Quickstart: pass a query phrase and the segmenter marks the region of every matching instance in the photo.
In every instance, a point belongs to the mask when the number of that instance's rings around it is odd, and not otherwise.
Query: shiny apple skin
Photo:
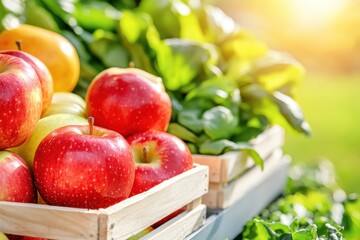
[[[135,179],[130,196],[136,195],[149,189],[168,179],[186,171],[192,168],[193,162],[191,152],[183,141],[177,137],[165,132],[151,130],[130,136],[127,140],[132,149],[136,164],[135,171]],[[148,148],[147,156],[145,162],[144,160],[143,148]]]
[[[41,196],[47,204],[52,205],[94,209],[105,208],[128,198],[133,184],[135,169],[134,162],[130,147],[124,138],[116,132],[98,127],[94,127],[93,134],[89,135],[89,126],[82,126],[74,125],[59,128],[53,131],[42,140],[36,151],[34,161],[34,172],[36,185]]]
[[[47,110],[50,105],[53,93],[53,80],[50,72],[44,63],[34,56],[31,55],[25,52],[16,50],[2,50],[4,51],[0,51],[0,54],[4,54],[13,56],[18,57],[22,59],[31,65],[35,71],[39,79],[41,85],[42,97],[42,113],[43,113]]]
[[[164,89],[162,83],[155,83],[143,75],[131,72],[127,73],[115,68],[111,68],[102,72],[94,79],[89,87],[86,98],[87,112],[87,116],[92,116],[96,119],[97,125],[106,128],[116,131],[125,137],[152,129],[152,130],[165,131],[169,123],[171,115],[171,101]]]
[[[4,54],[0,54],[0,149],[4,149],[18,146],[24,142],[30,135],[36,126],[40,118],[42,109],[42,97],[40,81],[31,65],[19,58]]]
[[[4,150],[0,152],[0,201],[22,202],[25,203],[36,203],[36,192],[34,182],[30,171],[24,160],[18,155],[14,153]]]

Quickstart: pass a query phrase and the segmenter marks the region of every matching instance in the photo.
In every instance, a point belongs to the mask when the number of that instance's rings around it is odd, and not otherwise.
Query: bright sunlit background
[[[310,162],[322,159],[327,159],[333,162],[339,177],[338,182],[347,192],[355,192],[360,193],[360,75],[360,6],[356,0],[261,0],[242,1],[230,0],[223,0],[216,3],[221,7],[242,26],[247,29],[260,39],[267,43],[270,48],[288,52],[301,62],[307,68],[307,73],[295,97],[302,107],[313,130],[313,135],[310,139],[292,132],[288,132],[284,151],[292,156],[294,162]]]

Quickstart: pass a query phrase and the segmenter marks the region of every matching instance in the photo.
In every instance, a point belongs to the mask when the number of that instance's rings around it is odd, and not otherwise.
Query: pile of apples
[[[0,50],[0,201],[9,201],[33,203],[39,202],[51,205],[94,209],[105,208],[149,189],[165,180],[192,168],[192,156],[185,143],[178,138],[165,132],[170,121],[172,107],[170,99],[164,88],[161,78],[155,76],[136,68],[109,68],[98,74],[89,86],[85,100],[69,92],[54,91],[55,79],[46,62],[25,50]],[[65,108],[69,101],[79,102],[80,109],[84,108],[84,112],[70,113],[57,112],[53,110],[55,105]],[[4,37],[0,33],[0,46],[4,46],[2,42]]]

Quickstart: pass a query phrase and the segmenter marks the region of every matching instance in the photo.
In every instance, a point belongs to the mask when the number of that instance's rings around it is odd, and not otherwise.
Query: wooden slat
[[[0,201],[0,231],[7,233],[20,235],[33,236],[54,239],[98,239],[98,215],[97,211],[89,211],[82,209],[76,208],[60,207],[44,205],[8,202]]]
[[[187,171],[156,186],[148,191],[137,195],[105,209],[91,210],[35,204],[4,202],[0,202],[0,231],[11,234],[22,235],[55,239],[125,239],[133,235],[158,221],[172,212],[184,206],[188,205],[188,209],[193,208],[200,204],[200,199],[208,190],[208,166],[193,165],[195,167]]]
[[[208,167],[199,165],[192,169],[175,177],[165,181],[144,193],[132,197],[101,211],[101,215],[105,215],[104,221],[101,225],[107,226],[106,232],[108,233],[105,239],[126,239],[134,235],[154,223],[160,220],[172,212],[184,206],[194,200],[204,195],[208,190]]]
[[[212,182],[219,182],[217,183],[224,182],[227,178],[227,167],[225,159],[224,159],[220,156],[202,155],[194,154],[193,157],[193,161],[201,165],[205,165],[209,167],[209,181]]]
[[[282,160],[282,149],[277,149],[272,155],[268,157],[265,161],[265,167],[263,172],[259,167],[254,167],[249,170],[245,173],[239,178],[231,182],[225,186],[221,186],[217,187],[209,188],[209,192],[203,197],[203,202],[209,208],[223,209],[228,207],[248,192],[252,188],[256,187],[262,180],[267,178],[274,172],[274,168],[278,167],[278,162]]]
[[[167,222],[161,226],[150,233],[139,239],[142,240],[183,240],[187,236],[194,232],[202,226],[204,225],[206,216],[206,206],[202,204],[192,210],[183,213]]]
[[[271,174],[264,178],[255,186],[247,191],[241,198],[236,201],[229,207],[208,217],[204,226],[186,238],[186,240],[216,240],[229,238],[230,239],[234,239],[242,230],[244,225],[252,218],[258,214],[271,202],[282,193],[287,177],[287,170],[290,164],[290,156],[285,156],[282,160],[278,161]]]

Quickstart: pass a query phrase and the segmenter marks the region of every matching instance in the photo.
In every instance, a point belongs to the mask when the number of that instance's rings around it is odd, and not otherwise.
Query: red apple
[[[6,236],[8,239],[9,240],[49,240],[46,238],[40,238],[36,237],[24,236],[16,235],[6,234]],[[1,237],[0,239],[1,240]]]
[[[40,82],[33,68],[25,61],[20,58],[4,54],[0,54],[0,136],[0,149],[4,149],[18,146],[24,142],[31,134],[41,116],[42,106],[42,96]]]
[[[130,193],[134,178],[135,168],[134,162],[130,147],[126,141],[121,135],[114,131],[91,125],[89,126],[83,126],[75,125],[62,127],[55,130],[46,136],[40,143],[36,151],[34,161],[34,172],[36,185],[41,196],[47,204],[52,205],[75,207],[92,209],[105,208],[126,199]]]
[[[171,115],[171,102],[169,97],[164,88],[161,78],[157,77],[139,69],[131,68],[127,69],[115,68],[110,68],[98,74],[89,86],[86,98],[87,110],[87,116],[93,116],[97,121],[97,125],[106,128],[116,131],[126,137],[136,133],[143,132],[151,129],[161,131],[165,131],[169,123]]]
[[[134,184],[132,188],[130,196],[132,196],[148,190],[161,182],[177,175],[191,168],[193,164],[192,160],[192,156],[186,144],[180,139],[168,133],[158,131],[151,130],[131,136],[127,140],[131,147],[136,165],[135,172],[135,177]]]
[[[24,160],[18,155],[14,153],[5,150],[0,152],[0,201],[24,202],[25,203],[36,203],[36,192],[33,180],[29,169]]]
[[[31,65],[35,71],[40,81],[42,94],[42,113],[43,113],[47,110],[50,105],[53,93],[53,82],[52,77],[50,72],[44,63],[34,56],[22,51],[18,50],[2,50],[4,51],[0,51],[0,54],[4,54],[13,56],[18,57],[22,59]]]
[[[24,236],[22,240],[49,240],[46,238],[32,237],[28,236]]]

